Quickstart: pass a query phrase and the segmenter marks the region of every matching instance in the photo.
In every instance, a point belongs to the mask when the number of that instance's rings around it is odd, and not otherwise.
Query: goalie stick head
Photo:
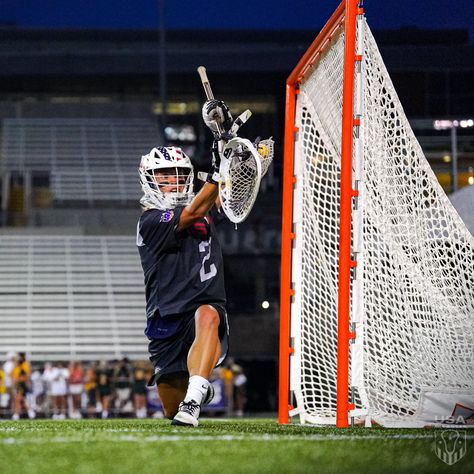
[[[247,139],[236,137],[227,142],[222,152],[220,170],[221,178],[219,186],[219,193],[222,209],[230,221],[237,224],[243,221],[251,211],[259,190],[261,175],[261,158],[253,144]]]
[[[187,205],[191,200],[193,196],[193,185],[194,177],[193,166],[190,159],[181,148],[173,147],[155,147],[146,155],[142,156],[139,169],[140,182],[144,195],[140,201],[144,207],[163,209],[172,209],[181,205]]]

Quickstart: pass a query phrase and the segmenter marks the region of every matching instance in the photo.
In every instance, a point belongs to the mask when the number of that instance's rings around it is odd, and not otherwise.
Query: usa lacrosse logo
[[[160,222],[170,222],[172,219],[174,215],[174,212],[172,211],[166,211],[162,213],[160,220]]]
[[[444,430],[440,432],[435,431],[435,442],[434,447],[435,453],[440,460],[449,465],[453,465],[463,458],[467,451],[466,438],[466,432],[463,430]]]

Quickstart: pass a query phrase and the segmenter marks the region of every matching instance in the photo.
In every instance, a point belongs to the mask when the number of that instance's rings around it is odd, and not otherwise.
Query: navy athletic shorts
[[[177,333],[170,337],[165,339],[154,339],[150,340],[148,348],[150,355],[150,361],[154,364],[155,372],[148,382],[148,387],[158,383],[160,378],[166,374],[181,373],[185,376],[188,376],[187,359],[189,350],[195,339],[195,321],[194,316],[197,309],[183,314],[183,319],[188,321]],[[216,366],[220,365],[226,357],[228,350],[228,345],[229,329],[226,310],[223,306],[217,304],[207,303],[218,311],[220,319],[218,331],[221,344],[221,356]]]

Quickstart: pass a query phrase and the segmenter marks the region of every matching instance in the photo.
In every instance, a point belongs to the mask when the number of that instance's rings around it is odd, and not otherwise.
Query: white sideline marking
[[[369,435],[364,436],[342,435],[306,435],[308,436],[296,435],[292,436],[286,435],[281,436],[277,435],[264,434],[260,435],[221,435],[217,436],[205,435],[195,435],[191,434],[187,436],[175,435],[155,435],[143,437],[142,436],[124,435],[108,440],[102,440],[94,439],[88,440],[78,436],[64,437],[58,437],[47,439],[28,439],[5,438],[1,440],[1,444],[42,444],[65,443],[87,442],[94,443],[106,441],[113,442],[152,442],[150,443],[163,442],[204,441],[228,441],[232,442],[237,441],[312,441],[353,441],[376,440],[399,440],[404,439],[415,440],[434,439],[434,435],[430,434],[410,435],[411,434]],[[467,435],[466,440],[474,440],[474,435]],[[105,432],[114,432],[118,430],[99,430]]]

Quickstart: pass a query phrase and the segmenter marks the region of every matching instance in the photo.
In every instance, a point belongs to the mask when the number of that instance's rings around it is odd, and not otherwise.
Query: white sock
[[[196,375],[190,377],[187,392],[184,401],[189,402],[187,401],[193,400],[199,404],[201,404],[204,396],[207,392],[209,384],[208,380],[200,376]]]

